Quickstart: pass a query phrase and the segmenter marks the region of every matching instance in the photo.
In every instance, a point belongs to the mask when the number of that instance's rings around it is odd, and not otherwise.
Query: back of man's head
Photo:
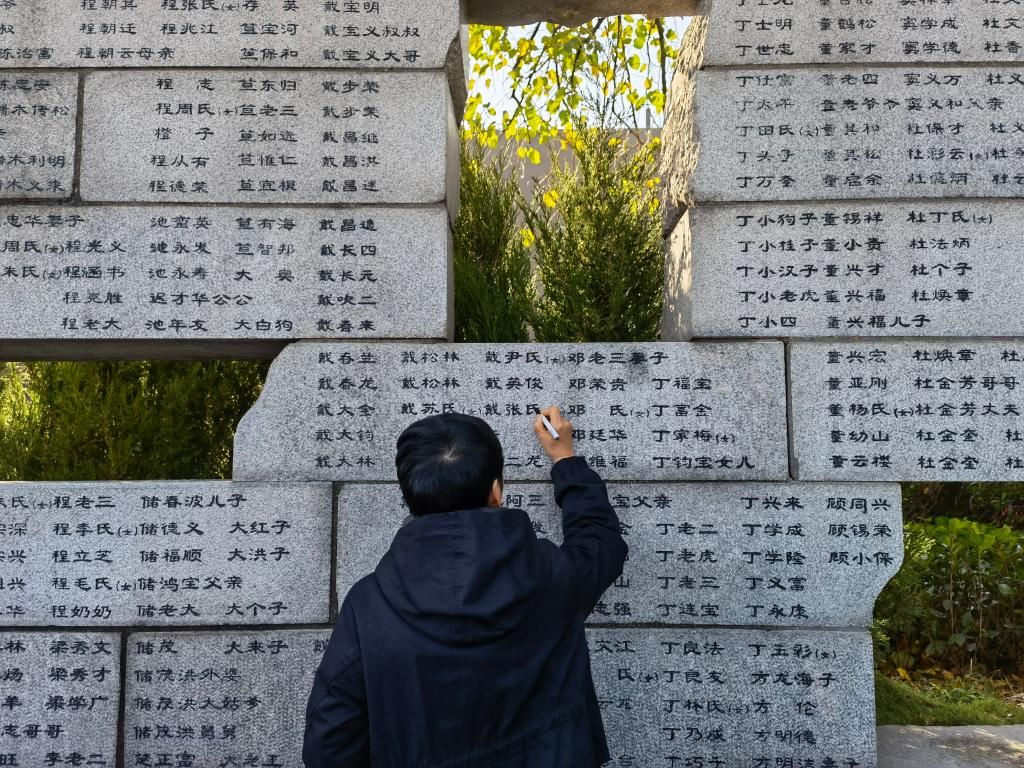
[[[462,414],[443,414],[418,421],[407,428],[398,439],[396,461],[398,479],[406,502],[412,514],[418,516],[487,507],[495,481],[502,481],[504,462],[502,447],[492,428],[482,419]]]

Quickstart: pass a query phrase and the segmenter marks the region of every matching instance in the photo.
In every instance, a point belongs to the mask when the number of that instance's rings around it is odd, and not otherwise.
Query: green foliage
[[[238,421],[258,395],[266,368],[265,364],[220,361],[207,363],[139,362],[0,364],[0,479],[35,481],[220,478],[230,476],[232,436]]]
[[[538,279],[543,287],[534,322],[535,338],[541,342],[644,341],[657,339],[663,306],[664,268],[660,204],[655,176],[655,142],[631,146],[604,130],[587,129],[569,134],[567,139],[575,154],[575,164],[559,164],[538,191],[534,204],[523,210],[533,244]]]
[[[981,683],[958,680],[941,685],[935,684],[917,686],[877,674],[875,683],[877,725],[907,725],[936,726],[1024,724],[1024,709],[1009,704]]]
[[[1007,525],[1018,528],[1024,528],[1024,483],[980,483],[929,483],[907,484],[903,486],[904,512],[907,520],[925,520],[939,516],[964,518],[996,525]]]
[[[907,552],[904,568],[883,592],[876,607],[876,639],[882,647],[878,659],[884,665],[906,668],[927,663],[953,670],[1017,670],[1024,659],[1024,532],[961,519],[942,517],[930,522],[913,522],[906,524]]]
[[[535,300],[531,279],[530,257],[520,232],[519,215],[525,204],[516,176],[508,173],[507,158],[488,159],[480,149],[467,146],[464,150],[461,172],[461,203],[454,236],[455,303],[455,337],[457,342],[523,342],[529,340],[529,324]]]
[[[639,114],[648,109],[659,115],[664,111],[669,82],[679,47],[679,34],[662,19],[628,15],[602,17],[575,27],[540,22],[524,30],[490,26],[471,25],[469,49],[472,65],[465,122],[468,128],[494,148],[499,135],[524,141],[537,139],[543,142],[572,127],[584,110],[602,126],[639,128]],[[490,91],[507,87],[511,94],[509,109],[502,109],[485,100]],[[519,155],[540,163],[539,150],[523,145]]]

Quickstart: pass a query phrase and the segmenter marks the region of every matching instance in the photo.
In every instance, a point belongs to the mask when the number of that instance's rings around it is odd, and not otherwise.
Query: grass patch
[[[996,692],[980,682],[961,678],[950,682],[914,684],[876,674],[876,701],[878,725],[954,726],[959,725],[1011,725],[1024,724],[1024,709],[1005,700]]]

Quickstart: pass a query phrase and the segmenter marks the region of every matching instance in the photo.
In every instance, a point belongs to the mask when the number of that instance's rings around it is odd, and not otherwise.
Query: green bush
[[[576,161],[558,164],[523,213],[533,237],[537,274],[542,290],[534,323],[536,340],[543,342],[646,341],[658,338],[663,303],[664,271],[661,212],[656,180],[656,143],[631,146],[605,131],[587,128],[569,137]]]
[[[473,149],[466,142],[461,169],[461,203],[454,234],[455,307],[455,339],[459,342],[521,342],[529,340],[529,327],[535,300],[531,279],[530,257],[521,232],[519,215],[525,204],[516,176],[508,174],[505,156],[489,160],[479,148]]]
[[[230,476],[232,440],[237,422],[257,398],[267,365],[261,363],[220,361],[205,363],[158,362],[50,363],[0,363],[0,479],[34,481],[220,478]]]
[[[976,483],[927,483],[907,484],[903,485],[904,511],[907,520],[928,520],[938,516],[964,518],[995,525],[1009,525],[1016,528],[1024,528],[1024,483],[1002,483],[980,482]]]
[[[1024,659],[1024,532],[963,519],[941,517],[929,522],[909,522],[905,527],[907,546],[904,568],[883,592],[876,607],[876,639],[880,646],[879,660],[882,664],[908,668],[915,665],[931,664],[958,671],[1016,671]]]

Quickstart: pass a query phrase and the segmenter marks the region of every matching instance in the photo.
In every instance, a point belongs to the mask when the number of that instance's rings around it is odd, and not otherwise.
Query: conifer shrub
[[[532,284],[530,256],[521,231],[520,214],[525,204],[516,173],[510,172],[507,155],[489,156],[471,140],[464,148],[461,170],[461,205],[454,231],[455,310],[455,337],[457,342],[523,342],[528,340],[535,298]]]
[[[265,363],[224,361],[195,363],[146,361],[138,362],[78,362],[0,363],[0,479],[30,481],[230,478],[232,441],[237,423],[258,397],[266,369]]]

